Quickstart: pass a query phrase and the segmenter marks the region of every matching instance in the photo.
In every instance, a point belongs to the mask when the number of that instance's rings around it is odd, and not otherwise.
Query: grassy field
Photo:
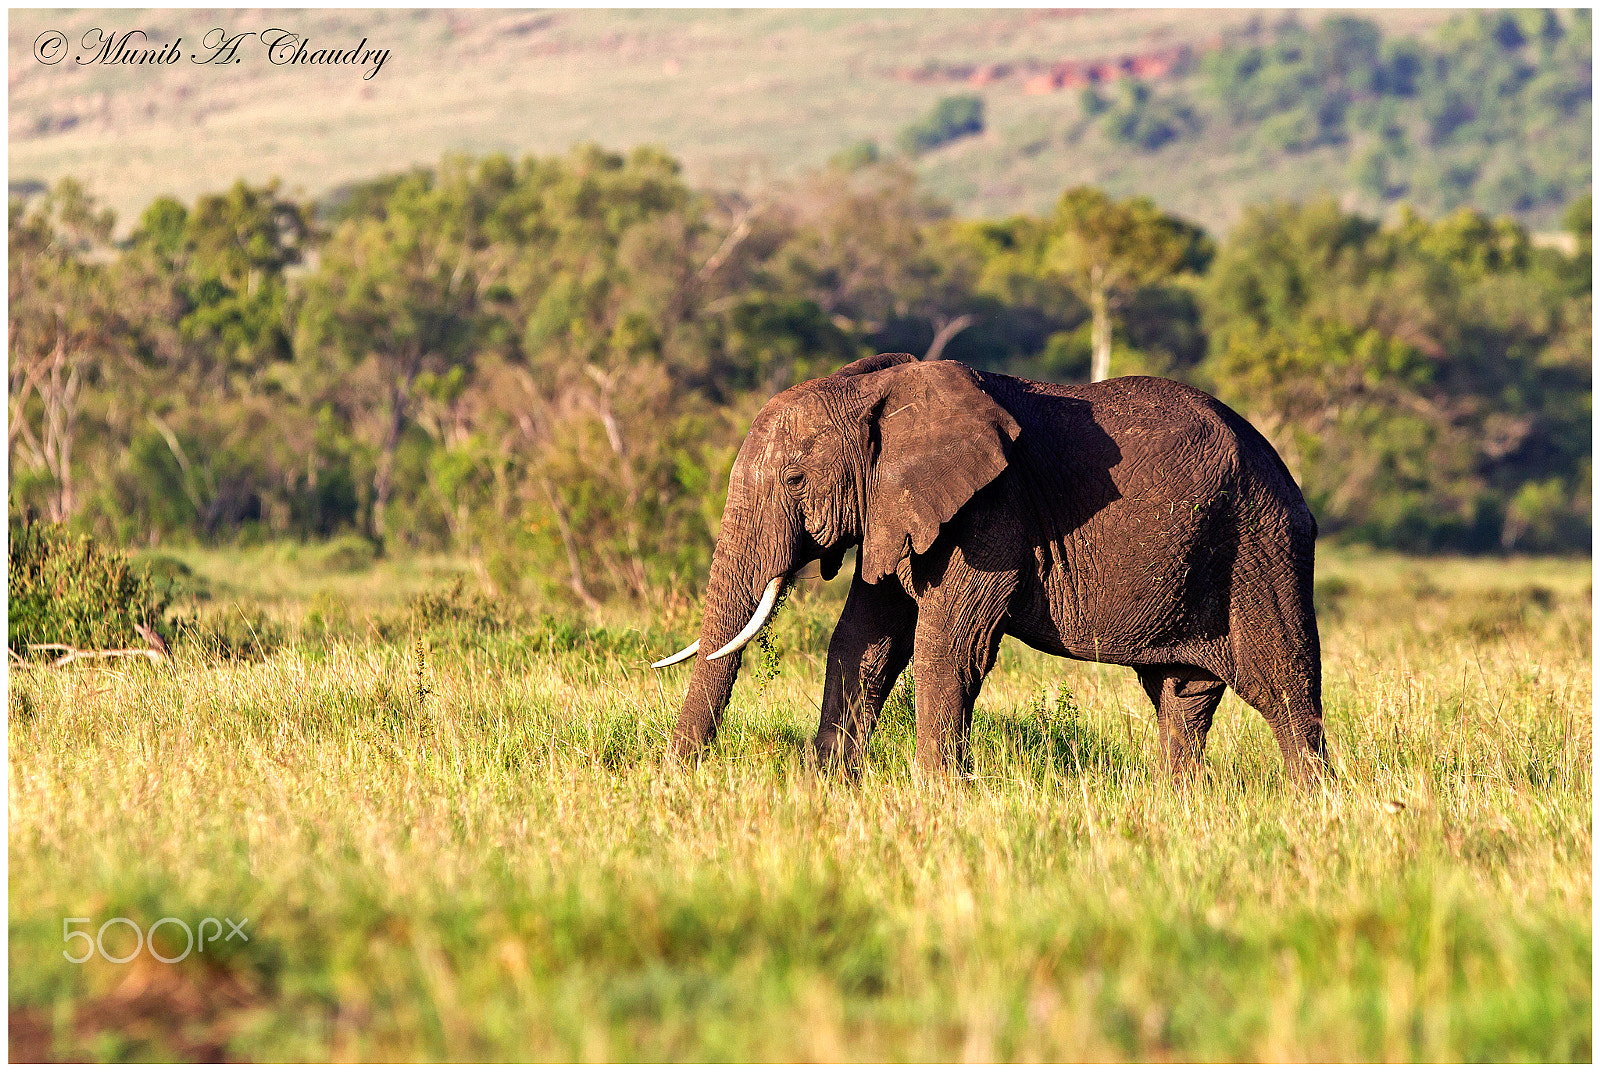
[[[650,621],[618,611],[599,624],[515,612],[450,590],[459,563],[427,559],[341,574],[339,556],[285,548],[183,554],[212,616],[248,612],[260,660],[201,658],[180,643],[176,666],[11,670],[9,720],[11,1058],[244,1058],[256,1060],[1146,1060],[1587,1061],[1591,1058],[1592,760],[1590,562],[1423,560],[1323,549],[1318,567],[1328,727],[1341,779],[1325,791],[1293,791],[1264,721],[1230,696],[1219,714],[1201,782],[1175,792],[1156,771],[1153,715],[1130,671],[1049,659],[1007,642],[975,715],[975,781],[953,784],[916,777],[905,694],[892,698],[860,783],[809,774],[802,761],[842,582],[803,586],[749,658],[718,747],[693,771],[661,763],[685,675],[644,667],[691,636],[698,614],[690,599],[669,600]],[[125,964],[63,958],[65,917],[94,932],[108,919],[248,920],[246,934],[167,965],[145,951]],[[113,957],[133,948],[122,923],[102,937]],[[166,924],[157,951],[175,960],[183,936]]]
[[[1354,198],[1353,208],[1379,209],[1356,194],[1346,174],[1352,150],[1328,148],[1269,160],[1242,149],[1230,128],[1176,144],[1156,155],[1138,154],[1089,130],[1076,92],[1028,95],[1023,70],[1063,60],[1098,60],[1186,44],[1204,52],[1221,34],[1276,11],[1174,9],[1114,10],[503,10],[14,10],[9,19],[9,178],[16,183],[78,177],[117,210],[124,235],[153,198],[168,193],[189,202],[243,177],[257,183],[279,176],[289,189],[319,198],[341,184],[438,162],[445,152],[560,153],[585,140],[616,149],[657,143],[681,160],[692,183],[719,188],[754,188],[814,167],[864,138],[891,149],[899,132],[948,95],[975,91],[959,81],[911,82],[897,74],[923,66],[1013,65],[1015,72],[983,88],[988,130],[917,160],[925,186],[969,217],[1045,211],[1068,185],[1093,182],[1122,197],[1138,192],[1213,229],[1228,227],[1244,205],[1275,196],[1302,200],[1323,192]],[[235,65],[140,66],[37,62],[32,53],[40,34],[59,30],[80,55],[85,32],[145,30],[149,49],[181,39],[193,55],[213,29],[258,33],[275,26],[306,36],[315,48],[389,48],[391,56],[371,80],[361,66],[273,66],[255,37],[247,40]],[[1450,17],[1450,10],[1362,10],[1392,35],[1427,35]],[[1533,223],[1549,227],[1560,214],[1546,209]]]

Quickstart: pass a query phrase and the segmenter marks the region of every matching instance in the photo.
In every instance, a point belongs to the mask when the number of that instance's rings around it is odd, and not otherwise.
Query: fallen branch
[[[148,657],[154,665],[169,661],[167,653],[154,647],[141,649],[77,649],[71,645],[58,643],[28,644],[30,651],[61,651],[66,653],[50,662],[51,667],[59,667],[67,665],[79,659],[96,658]]]
[[[167,657],[158,651],[148,648],[146,649],[115,649],[74,651],[54,661],[51,665],[55,667],[62,667],[80,658],[108,658],[141,656],[148,657],[154,665],[167,661]]]

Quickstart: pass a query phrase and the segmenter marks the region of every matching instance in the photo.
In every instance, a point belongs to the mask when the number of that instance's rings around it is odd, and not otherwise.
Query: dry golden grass
[[[209,577],[235,571],[232,599],[282,597],[271,609],[292,639],[261,662],[181,660],[170,670],[12,671],[10,699],[10,962],[13,1056],[238,1057],[259,1060],[1587,1060],[1591,1057],[1592,755],[1589,563],[1430,561],[1324,552],[1320,566],[1329,730],[1341,778],[1325,791],[1291,790],[1265,722],[1230,697],[1219,714],[1201,782],[1176,792],[1158,775],[1149,706],[1129,671],[1049,659],[1008,642],[978,704],[974,782],[952,784],[916,776],[904,694],[891,700],[860,783],[809,774],[801,759],[821,685],[820,655],[838,605],[838,585],[800,592],[775,626],[768,655],[752,650],[718,747],[693,771],[660,762],[684,678],[643,668],[693,627],[693,613],[589,628],[542,618],[510,631],[435,620],[387,641],[368,639],[401,583],[393,572],[347,579],[271,577],[275,553],[188,557]],[[249,917],[249,936],[174,964],[64,960],[63,918],[160,920]],[[131,936],[113,928],[104,942],[117,955]]]

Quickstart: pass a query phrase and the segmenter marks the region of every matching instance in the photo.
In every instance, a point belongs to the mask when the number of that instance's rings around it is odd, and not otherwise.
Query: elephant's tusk
[[[664,668],[686,660],[694,656],[699,651],[700,641],[697,639],[684,649],[675,654],[651,664],[652,668]]]
[[[774,607],[785,577],[781,575],[770,581],[750,620],[741,632],[715,653],[708,657],[708,661],[714,661],[742,649],[763,626]]]

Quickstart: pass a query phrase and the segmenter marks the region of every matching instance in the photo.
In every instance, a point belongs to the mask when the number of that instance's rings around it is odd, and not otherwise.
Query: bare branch
[[[702,283],[707,282],[751,232],[753,218],[766,207],[763,202],[754,202],[740,214],[735,224],[718,248],[698,271],[697,278]]]
[[[946,323],[938,329],[928,350],[922,360],[927,361],[937,361],[942,351],[952,338],[977,321],[973,314],[964,314]]]
[[[570,527],[554,488],[548,479],[541,475],[540,481],[554,513],[569,563],[570,577],[570,585],[575,594],[593,611],[599,611],[600,603],[588,592],[584,583],[574,541]]]

